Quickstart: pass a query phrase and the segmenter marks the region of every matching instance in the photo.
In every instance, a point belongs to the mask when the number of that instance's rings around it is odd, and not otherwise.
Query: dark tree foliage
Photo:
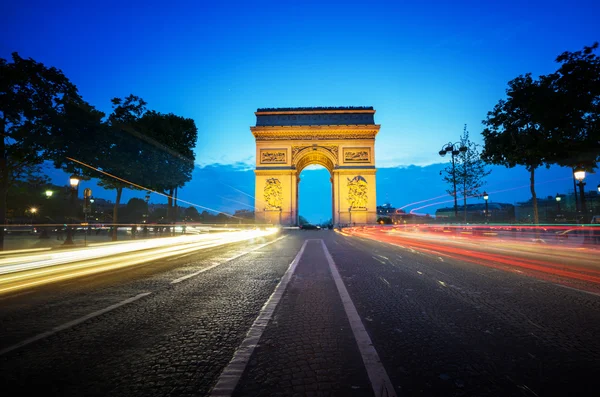
[[[184,210],[184,221],[195,222],[197,222],[201,220],[201,216],[198,211],[195,207],[189,207]]]
[[[139,127],[143,134],[144,145],[146,149],[146,166],[149,171],[144,181],[145,185],[155,190],[163,192],[169,195],[168,204],[169,210],[168,219],[174,220],[175,212],[173,208],[174,201],[171,197],[176,196],[178,188],[182,187],[191,180],[193,171],[195,167],[195,155],[193,150],[197,140],[197,130],[194,120],[171,114],[164,114],[149,110],[139,121]]]
[[[500,100],[482,123],[487,127],[482,133],[484,140],[484,149],[481,157],[488,163],[513,167],[517,165],[523,165],[530,173],[530,188],[532,195],[534,214],[534,223],[539,223],[537,200],[535,189],[535,170],[543,165],[547,165],[552,148],[548,138],[552,132],[546,128],[548,114],[546,110],[548,104],[552,103],[552,94],[545,78],[535,82],[529,73],[509,81],[506,93],[508,99]]]
[[[97,167],[107,173],[100,176],[99,185],[105,188],[116,190],[116,197],[113,212],[113,223],[118,224],[118,211],[123,188],[137,188],[129,182],[141,185],[145,171],[146,159],[144,150],[138,137],[139,121],[146,110],[146,103],[141,97],[130,95],[125,98],[112,98],[113,111],[108,118],[108,127],[102,137],[102,153]],[[117,241],[117,227],[113,227],[112,240]]]
[[[17,53],[12,53],[12,63],[0,57],[0,133],[3,137],[0,141],[0,225],[6,223],[7,192],[24,169],[40,164],[44,161],[49,141],[61,123],[65,123],[65,103],[79,103],[81,99],[74,84],[59,70],[53,67],[48,67],[32,59],[21,58]],[[0,249],[4,248],[4,228],[0,226]]]
[[[565,52],[557,57],[556,61],[560,64],[559,69],[554,73],[534,81],[529,74],[517,78],[508,83],[507,99],[500,101],[488,115],[484,123],[487,127],[483,132],[485,143],[483,158],[490,163],[508,166],[523,165],[530,171],[530,182],[534,212],[534,223],[539,222],[535,184],[535,169],[543,165],[556,164],[573,168],[578,166],[583,167],[590,171],[597,167],[600,156],[600,57],[594,53],[599,48],[597,43],[577,52]]]
[[[556,72],[548,77],[555,93],[555,102],[549,111],[553,117],[549,120],[555,132],[552,137],[553,145],[556,149],[554,153],[554,163],[564,166],[573,167],[581,166],[590,171],[597,167],[600,157],[600,58],[595,52],[598,48],[598,42],[590,46],[586,46],[583,50],[574,52],[565,52],[558,56],[556,62],[561,65]]]

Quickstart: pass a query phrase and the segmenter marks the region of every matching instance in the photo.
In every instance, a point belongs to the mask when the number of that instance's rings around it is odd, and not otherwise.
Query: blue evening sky
[[[13,51],[59,68],[78,86],[83,98],[105,112],[110,110],[110,98],[134,93],[144,98],[152,109],[193,118],[198,126],[200,138],[196,150],[198,166],[226,167],[223,178],[234,168],[247,169],[254,163],[254,140],[248,128],[256,121],[253,112],[260,107],[329,106],[375,106],[377,123],[382,125],[376,144],[377,167],[383,168],[432,166],[443,161],[437,153],[444,142],[456,141],[466,123],[473,139],[480,142],[481,120],[504,94],[507,81],[522,73],[545,74],[555,70],[554,58],[564,50],[577,50],[600,39],[600,1],[508,1],[496,2],[474,1],[455,2],[417,1],[218,1],[143,1],[39,1],[1,2],[0,57],[8,58]],[[435,179],[408,192],[400,181],[395,185],[378,184],[378,202],[391,201],[398,206],[444,194],[444,185]],[[231,211],[233,200],[248,202],[249,197],[224,186],[234,198],[220,202],[199,194],[203,190],[196,177],[179,195],[190,201]],[[571,188],[570,171],[553,167],[546,180],[558,180],[548,195]],[[313,220],[329,219],[327,202],[304,214]],[[528,199],[527,187],[505,197],[507,202]],[[318,178],[325,203],[330,193],[327,177]],[[514,186],[527,185],[527,175],[516,169]],[[596,187],[599,178],[590,175],[588,186]],[[227,184],[237,187],[235,177],[229,176]],[[253,186],[245,186],[242,190],[253,196]],[[416,179],[416,173],[403,174]]]

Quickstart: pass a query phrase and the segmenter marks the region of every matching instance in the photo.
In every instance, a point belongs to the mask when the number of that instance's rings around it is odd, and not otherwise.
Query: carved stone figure
[[[351,179],[347,177],[348,183],[348,200],[352,209],[362,209],[367,207],[368,199],[367,194],[368,188],[367,183],[364,177],[359,175]]]
[[[281,210],[283,202],[282,186],[280,180],[275,178],[266,179],[266,183],[264,189],[264,201],[266,204],[266,210]]]

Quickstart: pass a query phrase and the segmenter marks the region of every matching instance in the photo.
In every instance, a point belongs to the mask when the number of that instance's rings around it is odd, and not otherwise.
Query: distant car
[[[320,227],[312,224],[303,224],[305,225],[301,225],[301,229],[304,230],[316,230],[320,229]]]

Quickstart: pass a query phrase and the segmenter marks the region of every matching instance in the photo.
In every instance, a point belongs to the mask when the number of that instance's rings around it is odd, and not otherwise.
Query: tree
[[[195,207],[191,206],[187,207],[184,211],[184,220],[187,221],[195,222],[199,221],[201,216],[200,215]]]
[[[598,48],[598,42],[591,46],[587,46],[581,51],[563,53],[557,57],[556,62],[560,64],[559,69],[553,74],[547,77],[555,94],[553,108],[549,111],[556,116],[550,119],[547,127],[553,130],[553,145],[556,149],[553,160],[556,164],[573,168],[579,166],[591,171],[595,168],[600,160],[600,57],[594,53]]]
[[[65,104],[72,102],[76,103],[81,100],[76,87],[61,71],[53,67],[48,67],[32,59],[23,59],[15,51],[12,55],[12,63],[0,57],[0,133],[3,137],[0,141],[0,224],[6,224],[6,202],[8,190],[21,172],[26,168],[41,164],[46,156],[45,150],[48,142],[61,120],[65,121],[64,114]],[[0,249],[4,248],[4,228],[0,226]]]
[[[113,98],[111,101],[113,105],[113,111],[109,116],[107,134],[103,135],[104,141],[101,146],[103,150],[99,163],[102,171],[128,181],[138,183],[142,181],[142,174],[144,174],[147,160],[141,146],[141,141],[137,137],[138,122],[146,110],[146,102],[141,98],[130,94],[127,98]],[[113,209],[113,223],[118,225],[118,210],[123,188],[136,188],[129,183],[103,174],[100,178],[99,185],[105,188],[116,190],[116,197]],[[112,240],[117,241],[117,227],[113,227]]]
[[[508,82],[507,99],[499,101],[483,122],[487,127],[482,133],[484,140],[484,148],[481,158],[488,163],[505,166],[511,168],[517,165],[523,165],[530,173],[530,188],[532,197],[534,216],[534,223],[539,223],[537,200],[535,189],[535,170],[543,165],[548,166],[548,161],[554,149],[549,139],[552,131],[547,130],[548,118],[553,116],[548,113],[548,107],[552,105],[554,99],[548,80],[543,77],[536,81],[532,79],[531,74],[525,74]]]
[[[142,199],[136,198],[131,198],[128,202],[125,208],[125,212],[124,217],[128,222],[137,223],[144,217],[148,210],[148,206],[146,202]]]
[[[470,141],[469,134],[465,125],[463,133],[460,139],[461,146],[466,148],[466,151],[461,151],[457,157],[455,165],[456,181],[457,185],[462,186],[464,217],[464,222],[467,223],[467,201],[468,197],[478,196],[480,193],[479,189],[485,185],[485,178],[492,172],[485,169],[485,163],[481,158],[480,149],[480,145]],[[447,175],[444,180],[451,183],[451,175]],[[453,194],[453,190],[448,190],[448,194]],[[448,168],[445,169],[446,173],[448,173]]]
[[[304,217],[302,216],[299,216],[299,225],[301,226],[307,224],[311,223]]]
[[[144,142],[146,149],[147,167],[153,170],[147,174],[151,176],[145,181],[145,185],[168,194],[168,219],[174,221],[177,203],[173,198],[177,196],[178,188],[183,187],[192,177],[192,173],[195,167],[195,155],[193,151],[197,140],[197,128],[193,119],[186,118],[172,114],[164,114],[153,111],[148,111],[140,118],[139,123],[140,128],[143,133],[140,137]]]

